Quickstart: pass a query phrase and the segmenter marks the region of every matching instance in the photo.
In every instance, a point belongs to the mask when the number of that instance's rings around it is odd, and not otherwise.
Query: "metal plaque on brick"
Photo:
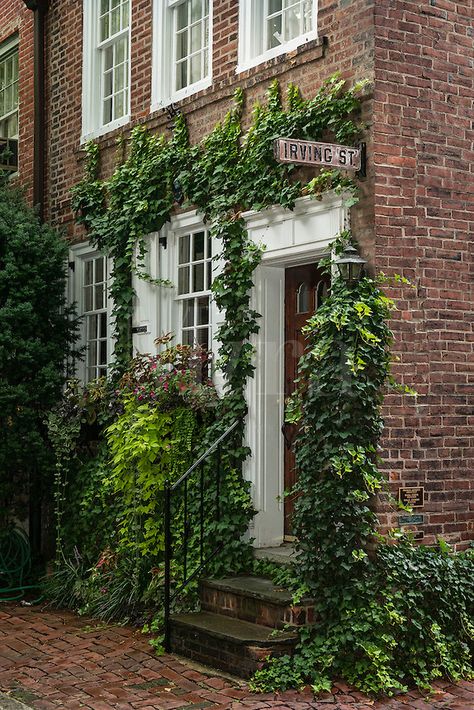
[[[348,169],[357,171],[361,169],[361,149],[354,147],[336,144],[324,143],[302,140],[283,138],[277,138],[274,143],[274,151],[275,157],[278,162],[289,163],[311,166],[319,166],[321,165],[343,169]]]
[[[399,488],[399,499],[402,504],[409,507],[413,508],[424,507],[424,487],[418,486],[416,487],[407,487]]]
[[[399,525],[415,525],[424,524],[424,515],[420,514],[416,514],[412,515],[399,515],[398,520]]]

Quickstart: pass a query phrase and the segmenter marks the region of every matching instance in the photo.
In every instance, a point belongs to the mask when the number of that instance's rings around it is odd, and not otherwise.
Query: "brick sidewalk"
[[[474,710],[474,683],[466,681],[454,686],[447,682],[438,684],[438,692],[428,700],[415,692],[390,700],[375,702],[341,684],[333,688],[333,692],[315,700],[311,693],[286,692],[278,695],[252,695],[244,683],[199,670],[171,654],[156,658],[143,634],[129,627],[107,626],[64,612],[55,612],[37,607],[0,606],[0,692],[8,693],[35,709],[46,710],[62,708],[94,710],[154,710],[248,709],[255,710],[276,708],[280,710],[335,709],[341,710],[384,709],[422,710],[426,708],[448,708],[452,710]]]

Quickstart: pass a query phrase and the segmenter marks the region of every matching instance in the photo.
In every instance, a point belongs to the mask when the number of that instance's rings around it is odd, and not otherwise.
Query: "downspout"
[[[39,219],[43,223],[45,214],[45,152],[46,148],[45,113],[45,18],[50,0],[23,0],[27,8],[34,12],[34,152],[33,175],[33,204],[36,208]],[[34,465],[30,473],[29,496],[29,536],[32,554],[32,558],[37,565],[42,559],[43,546],[42,539],[43,530],[42,513],[43,486],[40,473]]]
[[[37,209],[40,222],[44,221],[45,207],[45,160],[46,138],[45,103],[45,20],[50,0],[23,0],[27,8],[34,12],[34,151],[33,174],[33,204]]]

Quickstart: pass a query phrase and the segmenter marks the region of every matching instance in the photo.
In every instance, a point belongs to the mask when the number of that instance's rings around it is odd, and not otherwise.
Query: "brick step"
[[[269,656],[275,657],[292,652],[297,640],[297,633],[286,631],[275,634],[275,630],[245,621],[205,611],[196,613],[180,614],[171,616],[171,644],[173,652],[199,662],[245,678],[249,677],[263,665],[265,659]]]
[[[200,597],[202,610],[242,620],[274,629],[283,629],[287,625],[298,627],[313,622],[314,618],[314,603],[312,599],[304,598],[297,605],[293,605],[291,593],[274,585],[270,579],[250,576],[239,576],[215,580],[201,580],[200,585]]]

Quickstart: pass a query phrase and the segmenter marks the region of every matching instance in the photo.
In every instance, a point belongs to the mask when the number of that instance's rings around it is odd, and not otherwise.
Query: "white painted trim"
[[[174,7],[169,5],[168,0],[153,0],[153,22],[151,88],[151,99],[150,112],[156,111],[212,86],[213,68],[212,62],[213,54],[213,0],[209,0],[209,33],[208,62],[209,72],[207,76],[196,82],[185,87],[178,91],[171,91],[172,79],[169,72],[175,70],[171,62],[173,41],[172,32],[172,19],[171,12]]]
[[[254,33],[263,30],[258,24],[256,16],[256,2],[262,2],[262,0],[242,0],[239,4],[239,30],[238,53],[238,63],[236,69],[237,74],[259,65],[259,64],[290,52],[300,46],[318,38],[318,4],[317,0],[313,0],[314,29],[287,42],[277,47],[272,48],[257,55],[253,55],[251,49]]]
[[[102,79],[98,46],[98,19],[97,6],[98,0],[83,0],[83,50],[82,73],[82,92],[81,96],[82,114],[82,122],[80,142],[82,145],[87,141],[106,134],[126,125],[130,122],[131,91],[131,32],[133,5],[133,0],[129,0],[128,55],[128,110],[125,115],[104,125],[101,121],[102,104],[101,100],[100,89]]]
[[[84,261],[89,257],[100,256],[100,252],[88,242],[84,242],[79,244],[73,245],[69,248],[69,262],[74,264],[74,270],[68,269],[68,278],[67,291],[69,304],[75,303],[77,308],[77,314],[81,319],[79,330],[79,338],[77,343],[77,347],[85,346],[84,321],[82,318],[83,314],[82,291],[82,278]],[[114,340],[112,334],[114,325],[112,317],[112,302],[109,295],[109,290],[107,286],[107,344],[109,364],[113,362],[114,344]],[[76,362],[76,377],[83,382],[86,382],[86,360],[84,359]],[[106,259],[107,273],[107,283],[109,285],[112,262],[110,258]]]

